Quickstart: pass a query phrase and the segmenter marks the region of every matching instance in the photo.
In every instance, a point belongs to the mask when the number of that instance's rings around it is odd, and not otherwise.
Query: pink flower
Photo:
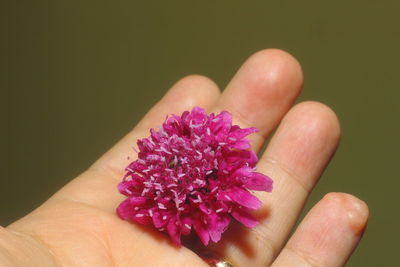
[[[129,164],[126,170],[126,175],[118,187],[119,191],[128,197],[117,207],[117,213],[122,219],[147,225],[151,224],[159,230],[167,232],[174,243],[179,246],[181,242],[181,235],[188,235],[193,228],[205,246],[211,241],[218,242],[230,223],[232,217],[247,227],[254,227],[258,222],[248,211],[261,208],[262,202],[248,191],[251,190],[265,191],[270,192],[272,188],[272,180],[268,177],[255,171],[255,166],[258,160],[254,151],[250,150],[250,142],[244,137],[257,131],[255,127],[243,129],[236,125],[232,125],[232,118],[230,114],[224,111],[217,115],[213,114],[207,115],[203,109],[196,107],[190,112],[186,110],[181,116],[173,115],[166,120],[158,131],[151,129],[151,136],[138,141],[138,159]]]

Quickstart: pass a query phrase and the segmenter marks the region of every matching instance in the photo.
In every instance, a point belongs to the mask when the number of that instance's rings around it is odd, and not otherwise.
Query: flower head
[[[248,190],[272,191],[272,179],[254,170],[258,160],[255,152],[250,149],[250,142],[244,137],[257,131],[255,127],[243,129],[236,125],[232,125],[232,117],[228,112],[224,111],[217,115],[213,114],[207,115],[203,109],[196,107],[191,112],[185,111],[181,116],[173,115],[167,118],[158,131],[151,129],[151,136],[137,141],[139,150],[137,159],[126,168],[126,174],[118,188],[120,192],[128,197],[117,207],[117,213],[122,219],[143,224],[151,224],[159,230],[167,232],[174,243],[180,246],[181,242],[181,235],[188,235],[193,228],[205,246],[211,241],[218,242],[222,234],[230,224],[232,217],[247,227],[254,227],[258,222],[248,211],[260,208],[262,203]]]

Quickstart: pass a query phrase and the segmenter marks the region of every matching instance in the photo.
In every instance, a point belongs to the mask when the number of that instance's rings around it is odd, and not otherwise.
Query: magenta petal
[[[242,163],[242,165],[247,166],[254,167],[258,160],[256,153],[253,151],[245,150],[243,151],[233,150],[228,153],[230,154],[225,155],[225,161],[230,162],[228,163],[235,164]]]
[[[254,167],[258,161],[258,159],[257,154],[253,151],[248,151],[248,155],[246,156],[248,156],[246,160],[248,162],[249,166]]]
[[[222,201],[232,201],[232,199],[227,192],[221,191],[218,193],[217,200]]]
[[[257,172],[253,172],[250,176],[246,177],[242,177],[242,181],[246,188],[253,190],[263,191],[270,192],[272,191],[272,187],[273,181],[267,176]]]
[[[234,171],[232,175],[240,178],[244,180],[248,177],[252,175],[252,168],[248,167],[249,166],[245,166],[243,167],[238,169]]]
[[[194,107],[192,110],[192,111],[189,116],[194,122],[196,124],[203,123],[204,119],[208,116],[207,115],[203,109],[199,107]]]
[[[197,234],[200,238],[200,239],[205,246],[207,246],[209,242],[210,238],[209,233],[205,227],[203,225],[201,221],[195,221],[193,222],[194,228]]]
[[[148,199],[145,197],[138,196],[140,197],[138,197],[132,196],[128,198],[130,202],[130,204],[136,206],[140,206],[146,203]]]
[[[251,228],[255,226],[259,223],[253,216],[244,210],[242,209],[234,209],[231,214],[236,220],[240,222],[247,227]]]
[[[250,209],[256,209],[260,208],[262,204],[260,200],[256,197],[246,190],[238,187],[233,187],[228,193],[229,197],[234,201],[239,204]]]
[[[129,192],[129,188],[132,184],[132,182],[124,181],[123,181],[118,184],[118,188],[119,192],[127,196],[128,196],[132,195]]]
[[[133,220],[141,224],[146,225],[151,223],[152,221],[151,219],[146,212],[142,211],[137,213],[136,213],[132,220]]]
[[[181,220],[182,225],[181,230],[182,235],[186,235],[190,234],[192,225],[192,219],[190,217],[186,217]]]
[[[167,221],[164,219],[162,218],[166,215],[164,215],[159,212],[154,212],[153,216],[152,217],[153,223],[156,228],[160,228],[164,226],[165,225]]]
[[[169,221],[167,227],[167,231],[172,240],[176,245],[180,246],[181,244],[180,233],[176,224],[176,220],[173,216]]]
[[[135,211],[134,213],[134,209],[130,204],[130,202],[128,198],[121,203],[120,204],[117,209],[117,213],[119,216],[121,218],[125,220],[130,220],[134,217]]]
[[[133,208],[131,199],[129,198],[124,201],[118,206],[117,210],[117,214],[118,214],[120,218],[127,220],[132,220],[137,222],[141,224],[147,224],[151,223],[151,220],[148,215],[147,210],[137,210],[137,211]]]
[[[243,129],[236,125],[234,126],[232,126],[231,130],[230,137],[232,137],[236,139],[242,139],[248,135],[254,133],[258,131],[258,129],[254,127],[246,128]]]
[[[246,140],[243,140],[235,142],[232,146],[232,148],[237,149],[245,150],[249,148],[250,148],[250,143]]]
[[[213,132],[220,138],[224,137],[225,138],[229,131],[231,127],[232,122],[232,118],[230,114],[228,112],[224,111],[222,112],[216,116],[217,121],[218,120],[213,126]]]
[[[218,242],[221,238],[222,233],[226,231],[227,227],[228,227],[230,222],[230,218],[227,216],[219,217],[215,216],[214,221],[212,227],[209,232],[211,239],[214,242]]]

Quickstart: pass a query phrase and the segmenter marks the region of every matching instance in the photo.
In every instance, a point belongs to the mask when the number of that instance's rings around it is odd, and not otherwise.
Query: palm
[[[85,202],[83,198],[92,197],[96,198],[96,192],[107,191],[111,188],[116,188],[117,180],[107,178],[101,183],[96,182],[103,177],[95,171],[90,171],[85,173],[72,183],[68,185],[54,196],[44,205],[38,209],[27,218],[13,224],[11,228],[17,228],[32,235],[49,249],[59,265],[64,266],[144,266],[149,263],[154,266],[163,266],[166,257],[170,266],[183,266],[181,262],[199,263],[199,266],[204,265],[196,254],[185,248],[178,250],[171,245],[165,236],[148,228],[133,224],[128,224],[117,217],[113,205],[99,207]],[[64,192],[70,191],[80,191],[76,199],[71,199],[69,194]],[[153,257],[156,255],[164,255],[161,257]]]
[[[87,171],[60,190],[42,206],[27,216],[9,226],[7,231],[0,231],[0,239],[8,241],[2,246],[7,253],[0,253],[0,260],[22,265],[43,266],[54,264],[58,266],[204,266],[208,265],[198,256],[199,250],[185,247],[177,248],[162,234],[151,228],[129,223],[118,218],[115,213],[115,208],[123,199],[116,189],[128,162],[127,157],[136,157],[131,148],[137,139],[147,135],[149,128],[159,125],[167,114],[177,114],[194,106],[201,106],[210,111],[228,110],[242,127],[255,126],[261,131],[252,137],[252,146],[258,152],[268,136],[280,122],[279,127],[257,167],[274,179],[274,191],[270,194],[259,193],[259,197],[266,204],[256,213],[262,223],[250,231],[235,224],[224,234],[220,243],[209,246],[209,250],[231,261],[237,266],[263,266],[267,265],[286,266],[297,265],[340,266],[344,264],[358,242],[367,218],[366,204],[351,196],[343,194],[330,194],[314,207],[288,242],[287,238],[300,213],[308,194],[321,174],[338,144],[339,128],[335,115],[327,107],[317,103],[302,103],[288,111],[299,92],[302,82],[301,71],[296,61],[285,53],[275,50],[266,50],[253,55],[241,68],[220,97],[215,84],[204,78],[196,76],[188,77],[175,84],[168,94],[147,114],[137,127],[101,158]],[[18,253],[32,254],[33,259],[18,258]]]

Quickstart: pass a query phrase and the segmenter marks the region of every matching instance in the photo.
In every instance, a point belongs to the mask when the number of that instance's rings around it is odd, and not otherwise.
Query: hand
[[[136,127],[86,171],[69,183],[33,212],[7,227],[0,229],[0,266],[208,266],[193,250],[186,247],[178,248],[172,244],[167,236],[151,228],[129,223],[120,219],[114,211],[124,197],[117,191],[117,184],[121,181],[126,165],[136,157],[132,149],[137,139],[148,136],[150,128],[160,125],[168,114],[178,114],[195,106],[200,106],[211,112],[226,110],[232,114],[235,122],[243,127],[255,126],[261,131],[251,136],[253,149],[259,151],[266,139],[279,123],[277,129],[258,165],[258,171],[266,173],[275,181],[273,193],[258,192],[258,196],[264,203],[263,207],[255,213],[262,223],[250,230],[238,224],[234,224],[224,233],[220,242],[208,248],[237,266],[343,266],[358,243],[367,222],[368,210],[366,204],[351,195],[340,193],[330,193],[314,206],[293,234],[289,236],[309,194],[332,156],[338,144],[340,135],[339,123],[334,113],[325,105],[314,102],[305,102],[292,106],[301,89],[303,80],[301,68],[295,59],[286,53],[278,50],[264,50],[253,55],[242,66],[222,94],[213,82],[201,76],[189,76],[176,83],[168,92],[145,116]]]

